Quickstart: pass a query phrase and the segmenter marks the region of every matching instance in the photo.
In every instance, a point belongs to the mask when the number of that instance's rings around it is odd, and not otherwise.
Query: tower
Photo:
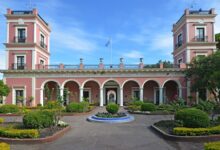
[[[50,54],[50,28],[47,22],[43,20],[43,18],[38,14],[38,10],[34,9],[30,11],[14,11],[10,9],[7,9],[7,14],[5,15],[7,22],[7,39],[5,44],[6,48],[6,69],[11,70],[26,70],[26,69],[30,70],[39,69],[43,66],[49,64]]]
[[[186,9],[183,15],[182,16],[173,26],[172,33],[173,31],[173,53],[174,63],[176,64],[185,63],[189,63],[197,56],[206,56],[213,53],[216,49],[216,46],[214,30],[214,26],[216,14],[214,9],[206,10],[192,10]]]

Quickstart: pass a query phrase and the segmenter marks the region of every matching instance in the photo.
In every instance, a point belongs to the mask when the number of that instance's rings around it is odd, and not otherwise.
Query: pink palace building
[[[39,14],[37,8],[30,11],[16,11],[8,9],[5,15],[7,22],[7,37],[5,45],[6,53],[6,69],[0,71],[3,75],[3,80],[11,89],[10,94],[2,100],[4,104],[18,104],[18,97],[23,97],[22,104],[28,106],[36,106],[39,104],[44,105],[47,101],[56,100],[59,98],[63,100],[65,105],[71,102],[78,102],[83,101],[85,97],[91,103],[103,106],[110,102],[115,102],[121,106],[125,105],[136,97],[142,101],[150,101],[156,104],[161,104],[170,102],[178,98],[183,98],[188,104],[193,99],[195,103],[200,97],[207,98],[211,95],[205,90],[201,92],[192,93],[190,89],[192,81],[187,80],[183,72],[192,59],[199,55],[206,56],[216,51],[216,45],[214,31],[214,26],[216,14],[214,9],[206,10],[192,10],[186,9],[180,18],[173,26],[173,52],[174,66],[168,68],[162,64],[151,66],[144,64],[142,57],[139,64],[124,64],[121,57],[118,64],[105,64],[101,57],[99,64],[92,65],[84,64],[81,58],[78,64],[73,65],[69,64],[50,64],[50,34],[51,30],[49,25]]]

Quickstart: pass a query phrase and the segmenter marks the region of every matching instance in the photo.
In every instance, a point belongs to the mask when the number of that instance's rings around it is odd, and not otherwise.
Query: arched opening
[[[46,104],[47,102],[52,100],[53,101],[59,100],[58,99],[60,95],[60,88],[58,83],[54,81],[49,81],[45,83],[44,86],[44,94],[43,99],[44,97],[44,103]]]
[[[152,102],[156,104],[159,104],[159,84],[155,81],[152,80],[145,82],[143,86],[143,98],[144,102]]]
[[[132,80],[128,81],[124,84],[123,89],[123,97],[124,105],[127,105],[128,103],[133,101],[134,100],[140,100],[140,89],[139,84],[135,81]]]
[[[175,101],[179,96],[179,88],[180,88],[177,83],[176,81],[170,80],[166,82],[163,87],[164,98],[164,102],[167,103]]]
[[[63,97],[64,105],[66,105],[72,102],[79,102],[80,96],[79,85],[74,81],[69,81],[65,83],[63,93]]]
[[[99,90],[100,90],[99,84],[95,81],[88,81],[84,84],[83,91],[83,99],[88,101],[92,104],[97,105],[99,105],[100,94]]]
[[[110,81],[105,82],[103,86],[104,96],[104,104],[106,105],[111,102],[118,104],[120,103],[120,87],[118,82],[117,84],[117,82],[113,80],[108,80]]]

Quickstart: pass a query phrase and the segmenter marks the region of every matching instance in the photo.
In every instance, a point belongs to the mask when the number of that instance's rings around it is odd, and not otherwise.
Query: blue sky
[[[113,64],[119,63],[119,58],[124,57],[124,62],[129,64],[138,63],[140,57],[144,57],[144,63],[149,64],[156,63],[159,59],[172,61],[172,24],[176,22],[181,16],[183,13],[185,8],[191,7],[191,4],[194,4],[194,9],[204,9],[216,8],[216,12],[220,14],[220,0],[177,0],[150,0],[35,0],[37,1],[32,0],[33,5],[38,8],[40,14],[50,25],[52,30],[51,37],[51,64],[65,63],[66,64],[78,64],[81,57],[84,58],[85,64],[98,64],[100,56],[104,58],[104,63],[109,64],[110,62],[110,49],[104,46],[110,36],[112,40]],[[4,43],[6,40],[6,21],[3,15],[6,13],[6,8],[10,8],[14,10],[24,10],[28,9],[27,5],[30,0],[0,0],[0,43]],[[5,67],[5,58],[4,45],[0,44],[0,67],[1,69]],[[219,15],[216,19],[216,32],[220,32],[220,18]]]

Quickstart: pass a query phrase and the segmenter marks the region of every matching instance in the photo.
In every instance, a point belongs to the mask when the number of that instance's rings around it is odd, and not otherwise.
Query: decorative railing
[[[120,69],[120,65],[118,64],[106,64],[105,66],[104,64],[104,69],[111,70],[116,69]]]
[[[208,36],[196,36],[193,38],[193,42],[208,42]]]
[[[126,69],[140,69],[140,66],[137,64],[125,64],[123,68]]]
[[[64,69],[79,69],[80,68],[79,65],[64,65]]]
[[[47,45],[43,42],[41,40],[40,45],[41,47],[47,49]]]
[[[44,65],[44,69],[49,69],[53,70],[56,69],[60,69],[60,65]]]
[[[13,63],[11,67],[12,70],[25,70],[26,68],[26,64],[22,63]]]
[[[14,38],[14,43],[26,43],[26,37],[22,37],[16,36]]]

